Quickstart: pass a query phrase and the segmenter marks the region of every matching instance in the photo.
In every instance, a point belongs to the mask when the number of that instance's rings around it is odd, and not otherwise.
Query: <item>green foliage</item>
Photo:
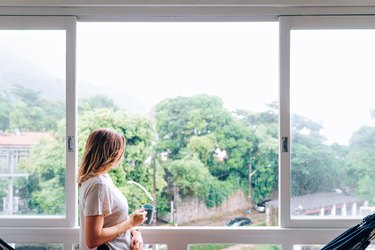
[[[103,127],[113,129],[124,134],[127,138],[126,157],[119,167],[111,171],[110,174],[116,185],[121,189],[131,202],[129,208],[133,210],[141,206],[141,204],[150,202],[140,189],[135,186],[129,186],[126,181],[131,180],[135,181],[146,187],[148,190],[152,190],[153,183],[150,181],[153,174],[151,163],[147,163],[147,159],[151,154],[151,141],[154,136],[153,122],[143,117],[129,114],[123,111],[117,111],[112,107],[84,111],[80,116],[78,140],[79,144],[78,150],[80,159],[82,155],[83,148],[89,133],[94,129]],[[27,180],[20,180],[17,185],[21,198],[29,200],[28,208],[32,213],[47,214],[63,214],[65,207],[65,194],[64,190],[65,182],[65,124],[64,119],[54,121],[55,127],[60,129],[56,133],[55,140],[41,143],[32,149],[30,156],[31,160],[21,163],[20,168],[31,174]],[[157,195],[160,195],[166,184],[163,178],[164,170],[156,164]],[[94,107],[112,104],[110,102],[98,101],[98,97],[93,100],[85,100]],[[99,100],[105,100],[105,98],[99,98]]]
[[[11,130],[30,131],[57,131],[57,124],[64,116],[65,105],[62,102],[42,97],[40,93],[18,85],[14,85],[12,89],[9,92],[5,91],[0,94],[0,130],[7,131]]]
[[[213,148],[215,148],[216,144],[217,144],[215,138],[212,134],[208,134],[210,135],[199,136],[195,136],[191,137],[187,145],[188,152],[189,151],[195,153],[203,164],[208,165],[213,159]]]
[[[99,109],[109,109],[113,111],[115,111],[119,110],[118,106],[115,104],[113,100],[106,96],[102,94],[98,94],[98,95],[91,96],[90,98],[83,98],[79,100],[78,111],[81,115],[87,111],[91,111]]]
[[[99,108],[101,109],[88,110],[81,114],[79,125],[79,149],[81,160],[83,148],[89,133],[96,128],[109,128],[124,134],[127,140],[124,162],[120,163],[119,167],[110,171],[110,175],[117,187],[124,193],[128,200],[130,211],[140,208],[142,204],[151,202],[141,189],[135,185],[126,183],[129,179],[143,185],[149,193],[153,194],[153,161],[149,161],[150,156],[154,154],[152,151],[152,139],[155,138],[154,125],[152,121],[144,117],[133,115],[124,111],[106,108]],[[166,185],[164,178],[164,170],[155,160],[156,176],[156,196],[161,196],[162,191]],[[164,208],[166,204],[160,203],[160,209]]]
[[[6,194],[7,187],[7,183],[5,181],[1,181],[3,182],[0,182],[0,197],[6,197],[7,193]]]
[[[50,178],[52,179],[45,180],[40,182],[40,190],[32,193],[30,204],[30,207],[35,209],[38,214],[49,215],[61,215],[65,213],[65,195],[66,193],[64,188],[61,184],[57,178]]]
[[[214,180],[206,166],[195,156],[187,156],[186,158],[179,160],[172,160],[165,163],[164,166],[169,175],[168,182],[178,187],[180,194],[184,196],[191,195],[197,195],[207,189],[206,186]]]
[[[251,163],[252,172],[255,174],[251,178],[251,182],[252,192],[251,196],[254,202],[257,203],[269,198],[270,194],[278,188],[277,184],[278,182],[278,147],[279,143],[278,138],[278,106],[274,103],[269,105],[269,110],[259,113],[254,113],[244,110],[236,110],[235,115],[241,122],[252,130],[252,134],[256,137],[253,140],[252,146],[248,153],[248,158],[246,158],[246,164],[248,167]],[[243,176],[243,180],[245,180],[245,176],[248,176],[248,170]]]
[[[28,106],[25,102],[19,102],[14,105],[14,106],[12,111],[9,116],[9,121],[10,127],[12,130],[19,129],[23,131],[39,131],[43,129],[44,128],[43,119],[43,110],[39,107]],[[30,121],[34,121],[31,125]]]
[[[226,198],[233,194],[235,190],[237,190],[239,187],[236,182],[236,181],[229,178],[225,181],[222,181],[215,179],[210,183],[206,185],[206,188],[197,196],[199,197],[203,200],[205,200],[207,207],[209,207],[220,206],[224,200]]]
[[[159,151],[169,151],[171,159],[177,159],[181,158],[180,151],[186,147],[191,137],[196,136],[200,136],[209,134],[219,129],[231,120],[231,114],[223,108],[223,104],[221,99],[217,97],[213,97],[206,95],[197,95],[192,97],[184,97],[168,98],[163,100],[156,105],[156,122],[157,130],[160,140],[158,146]]]
[[[9,114],[11,110],[11,102],[9,96],[9,95],[6,90],[0,89],[0,130],[4,131],[8,129],[9,129]]]
[[[194,190],[200,190],[201,195],[209,206],[217,205],[221,203],[223,199],[233,193],[233,185],[222,185],[231,176],[235,176],[247,180],[248,173],[249,151],[256,142],[256,137],[247,126],[240,122],[228,111],[223,106],[222,100],[218,97],[210,96],[202,94],[190,97],[183,97],[169,98],[162,101],[156,106],[156,115],[157,131],[159,138],[157,147],[159,151],[164,151],[169,152],[170,164],[167,171],[173,176],[179,176],[179,179],[167,179],[168,183],[172,183],[179,188],[181,195],[196,195],[199,193]],[[227,157],[220,159],[214,156],[215,149],[227,152]],[[200,187],[202,179],[204,181],[209,178],[211,183]],[[190,154],[195,154],[195,158],[191,158]],[[189,177],[182,177],[185,175],[192,175]],[[194,169],[194,171],[188,169]]]
[[[58,214],[63,214],[65,210],[65,159],[65,144],[55,139],[54,141],[42,142],[33,148],[30,155],[30,160],[26,161],[20,163],[19,168],[30,174],[27,181],[23,179],[19,180],[16,187],[19,191],[21,198],[29,200],[28,208],[32,213],[41,214],[49,214],[53,215]]]
[[[225,181],[221,181],[212,176],[206,166],[198,159],[196,155],[186,155],[182,160],[170,160],[163,164],[167,173],[167,181],[174,186],[178,187],[180,195],[184,196],[196,196],[205,201],[207,206],[210,207],[217,206],[221,204],[223,200],[233,193],[238,187],[233,180],[229,179]]]
[[[311,193],[326,191],[329,192],[336,188],[342,188],[346,178],[343,170],[345,154],[345,147],[336,144],[332,145],[327,145],[325,142],[325,138],[319,134],[322,125],[314,122],[309,119],[295,115],[294,114],[292,120],[293,122],[292,129],[293,143],[291,149],[291,169],[292,191],[292,195],[303,195]]]
[[[258,246],[257,246],[256,250],[279,250],[282,249],[278,246],[274,245],[260,245]]]
[[[107,96],[99,95],[91,98],[80,100],[79,118],[78,155],[81,160],[83,147],[89,133],[96,128],[110,128],[124,134],[127,138],[126,157],[110,174],[114,182],[127,197],[131,211],[150,201],[140,188],[126,182],[131,179],[145,187],[149,193],[153,193],[153,174],[156,169],[156,192],[158,213],[162,214],[168,212],[173,193],[173,187],[177,187],[182,197],[193,195],[205,201],[208,207],[216,206],[240,187],[248,191],[249,170],[255,171],[251,178],[252,199],[256,203],[268,198],[277,190],[279,157],[278,108],[275,103],[270,104],[268,111],[256,113],[245,110],[237,110],[232,113],[224,108],[222,100],[218,97],[204,95],[170,98],[163,100],[156,105],[155,120],[132,114],[120,109]],[[373,171],[375,140],[375,127],[363,127],[354,133],[349,148],[336,144],[328,145],[320,132],[322,125],[307,118],[292,114],[292,136],[291,159],[292,195],[301,195],[340,188],[374,202],[375,192],[367,187],[374,185],[375,175]],[[35,131],[54,130],[55,141],[41,144],[32,150],[30,163],[25,162],[20,165],[31,174],[27,182],[20,180],[16,184],[21,196],[30,200],[29,209],[36,213],[59,214],[64,212],[65,158],[65,129],[64,108],[62,103],[43,98],[40,93],[17,86],[11,91],[0,93],[0,130],[8,130],[12,128]],[[215,156],[215,149],[225,150],[228,157],[221,159]],[[160,152],[169,152],[168,161],[162,162],[159,158]]]
[[[309,193],[313,193],[321,191],[331,191],[335,188],[339,187],[340,180],[334,164],[334,152],[327,146],[322,145],[319,147],[309,148],[302,144],[295,143],[293,147],[292,156],[292,170],[291,174],[292,182],[292,195],[304,195]]]
[[[374,166],[375,158],[375,127],[363,126],[353,134],[350,141],[349,150],[345,165],[348,175],[346,179],[348,180],[347,186],[349,187],[349,190],[355,190],[356,194],[361,198],[365,199],[369,201],[373,204],[375,203],[375,190],[368,187],[373,187],[375,184],[375,175],[373,170]]]
[[[356,150],[356,151],[365,148],[374,148],[375,146],[375,129],[374,127],[366,126],[361,127],[361,128],[354,132],[350,140],[350,145],[351,149]]]
[[[267,163],[269,161],[265,158],[263,163],[263,161],[258,162],[257,166],[256,171],[252,179],[252,198],[255,203],[256,203],[260,202],[269,198],[270,193],[274,191],[277,183],[277,176],[275,171],[275,167]]]

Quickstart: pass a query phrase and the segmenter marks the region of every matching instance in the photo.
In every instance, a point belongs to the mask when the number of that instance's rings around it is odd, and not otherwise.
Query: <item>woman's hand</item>
[[[133,226],[137,226],[141,224],[146,220],[147,212],[143,209],[140,209],[136,210],[130,215],[128,219],[129,219],[131,225]]]
[[[132,233],[131,243],[130,246],[130,250],[142,250],[143,248],[143,239],[141,233],[135,230]]]

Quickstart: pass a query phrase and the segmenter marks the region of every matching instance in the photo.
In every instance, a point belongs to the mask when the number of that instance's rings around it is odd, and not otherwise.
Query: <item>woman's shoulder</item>
[[[81,188],[87,188],[98,185],[101,186],[111,186],[111,182],[109,176],[105,175],[98,175],[90,178],[83,183],[82,182]]]

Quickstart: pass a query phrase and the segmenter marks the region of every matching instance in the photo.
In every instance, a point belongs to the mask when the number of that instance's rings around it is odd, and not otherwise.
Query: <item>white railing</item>
[[[268,244],[278,245],[284,250],[289,250],[293,249],[293,245],[325,244],[343,232],[343,229],[297,228],[293,229],[274,227],[240,228],[214,227],[148,227],[141,229],[145,243],[152,244],[163,244],[167,245],[168,250],[187,250],[190,244],[203,244],[207,243],[216,244],[222,243],[243,244],[255,244],[259,245]],[[65,250],[72,250],[79,241],[79,228],[0,228],[0,237],[10,243],[62,243]]]

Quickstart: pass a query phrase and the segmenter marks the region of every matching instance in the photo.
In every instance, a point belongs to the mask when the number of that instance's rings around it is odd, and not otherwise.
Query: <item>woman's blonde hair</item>
[[[112,130],[103,128],[101,129],[97,129],[91,132],[86,142],[81,164],[80,164],[78,176],[78,182],[79,186],[85,181],[90,178],[106,172],[112,167],[116,165],[121,161],[124,154],[126,141],[124,136]]]

